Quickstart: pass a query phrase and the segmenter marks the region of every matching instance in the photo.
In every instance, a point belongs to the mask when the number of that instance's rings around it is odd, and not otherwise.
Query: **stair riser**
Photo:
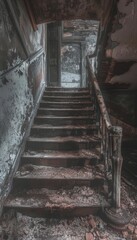
[[[63,111],[61,110],[49,110],[39,109],[38,111],[38,115],[43,115],[41,116],[45,115],[60,116],[64,117],[65,116],[89,116],[93,115],[93,109],[89,110],[85,110],[87,109],[83,110],[79,109],[79,111],[75,110],[68,110],[64,109]]]
[[[102,188],[103,184],[103,179],[90,180],[78,179],[33,179],[24,179],[14,178],[13,184],[13,188],[19,189],[23,188],[28,189],[33,189],[34,185],[36,189],[37,188],[46,188],[50,189],[55,190],[62,188],[67,189],[71,189],[76,186],[80,186],[79,187],[83,186],[95,188],[98,190]]]
[[[68,99],[67,95],[66,97],[53,96],[51,97],[49,96],[47,97],[48,96],[42,98],[43,101],[56,102],[69,102],[73,103],[78,102],[91,101],[91,98],[89,97],[84,97],[86,98],[83,97],[79,98],[81,97],[76,98],[70,97]]]
[[[88,96],[89,94],[90,96],[89,91],[74,91],[70,92],[64,91],[56,91],[58,92],[54,91],[50,92],[52,91],[45,91],[44,95],[42,96],[45,97],[50,96],[48,97],[53,96],[54,97],[58,96],[59,97],[60,96],[61,97],[65,96],[70,97],[77,97],[75,96],[81,97],[87,95]]]
[[[63,137],[70,136],[82,136],[89,135],[93,134],[97,132],[95,129],[96,128],[90,129],[75,129],[71,130],[61,129],[42,129],[38,128],[38,129],[33,128],[31,129],[31,133],[30,135],[34,137],[54,137],[59,136]]]
[[[60,87],[56,87],[48,86],[50,87],[46,87],[45,92],[48,91],[50,91],[55,92],[53,91],[61,92],[59,91],[64,92],[68,91],[71,92],[75,92],[75,93],[79,92],[88,91],[88,88],[73,88],[75,87],[70,88],[64,87],[66,88]]]
[[[78,151],[80,149],[92,149],[97,146],[97,142],[81,142],[83,141],[79,142],[72,141],[62,142],[45,142],[41,141],[37,142],[32,141],[28,141],[27,144],[26,149],[33,150],[51,150],[60,151],[64,150],[69,151],[73,150]]]
[[[55,126],[70,125],[85,125],[83,124],[88,125],[93,123],[96,121],[93,119],[88,119],[90,118],[82,119],[66,119],[60,118],[62,119],[52,118],[35,118],[34,123],[35,124],[47,124]]]
[[[58,158],[56,158],[58,157],[49,159],[43,158],[36,158],[22,157],[21,164],[22,165],[27,164],[31,164],[39,166],[43,166],[60,167],[68,167],[66,168],[77,166],[85,166],[85,162],[86,164],[88,160],[88,164],[93,165],[97,164],[99,161],[98,159],[94,158],[90,159],[86,158],[83,158],[79,157],[79,159],[75,159],[74,157],[74,159],[65,157],[64,159]]]
[[[83,217],[91,215],[98,215],[101,210],[102,210],[102,206],[83,207],[74,207],[68,206],[67,208],[67,205],[63,207],[65,208],[53,207],[45,207],[41,208],[35,207],[37,208],[21,207],[5,207],[5,211],[6,211],[12,208],[12,209],[25,215],[33,217],[52,218],[70,218],[68,219],[75,217]]]
[[[68,104],[60,103],[55,103],[41,102],[40,105],[40,107],[45,108],[51,108],[49,107],[54,108],[65,108],[63,109],[74,108],[72,109],[76,108],[78,109],[79,107],[79,109],[88,107],[92,107],[92,103],[74,103],[70,104],[72,103]]]

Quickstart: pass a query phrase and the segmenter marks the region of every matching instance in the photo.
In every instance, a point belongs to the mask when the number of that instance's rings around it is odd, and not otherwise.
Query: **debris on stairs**
[[[97,129],[92,102],[88,89],[74,89],[52,88],[47,88],[42,99],[30,133],[30,136],[27,141],[25,151],[22,157],[20,166],[14,178],[12,191],[5,204],[5,209],[14,209],[17,211],[27,214],[39,217],[72,217],[85,216],[93,213],[96,214],[104,207],[109,206],[103,191],[104,175],[96,167],[100,160],[99,154],[100,144],[100,140],[97,136]]]
[[[88,239],[100,239],[98,225],[99,217],[94,217],[99,214],[102,208],[109,206],[108,195],[105,190],[104,171],[103,166],[100,161],[100,140],[97,134],[97,129],[94,110],[88,89],[47,88],[41,102],[30,133],[30,136],[27,141],[25,150],[22,156],[19,168],[13,180],[13,185],[12,190],[5,203],[4,210],[4,215],[12,211],[15,213],[15,223],[19,225],[20,233],[18,231],[18,240],[25,240],[25,235],[26,234],[28,240],[34,238],[29,235],[29,229],[34,227],[33,232],[37,239],[66,240],[73,239],[77,240]],[[72,225],[71,232],[66,232],[70,229],[66,225]],[[75,227],[79,229],[76,238],[75,231]],[[62,235],[63,228],[66,233],[66,238]],[[58,233],[53,235],[54,227],[56,232],[56,226]],[[25,232],[27,233],[23,233],[24,224],[26,224]],[[91,229],[98,229],[94,234]]]

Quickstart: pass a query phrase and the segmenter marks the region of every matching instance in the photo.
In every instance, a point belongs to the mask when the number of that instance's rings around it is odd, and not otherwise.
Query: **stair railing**
[[[93,59],[92,62],[89,57],[88,55],[86,60],[87,68],[87,82],[89,86],[91,97],[92,95],[93,105],[95,110],[96,120],[96,124],[98,125],[99,133],[101,140],[101,156],[104,164],[105,170],[105,178],[107,179],[109,188],[111,193],[111,207],[115,209],[120,209],[121,205],[121,171],[123,159],[122,158],[121,152],[122,134],[122,128],[118,126],[113,126],[111,123],[105,102],[100,88],[96,77],[94,73]]]

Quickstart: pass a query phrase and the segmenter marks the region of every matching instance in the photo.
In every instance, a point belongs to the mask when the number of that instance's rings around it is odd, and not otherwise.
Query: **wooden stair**
[[[13,187],[11,192],[5,203],[5,210],[13,209],[24,214],[39,217],[66,217],[85,216],[91,214],[96,214],[104,207],[108,206],[105,193],[103,189],[104,179],[103,171],[99,168],[100,164],[100,140],[97,136],[97,126],[96,126],[94,109],[92,105],[92,101],[88,89],[47,88],[42,99],[30,133],[30,136],[27,141],[24,153],[22,156],[20,166],[13,180]]]

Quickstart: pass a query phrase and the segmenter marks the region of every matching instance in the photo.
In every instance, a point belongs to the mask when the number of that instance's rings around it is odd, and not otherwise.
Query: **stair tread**
[[[103,174],[101,171],[97,171],[93,166],[92,169],[88,167],[75,167],[67,168],[61,167],[55,168],[57,167],[43,166],[38,166],[31,164],[27,164],[20,167],[20,168],[16,173],[15,178],[20,179],[54,179],[55,181],[58,179],[67,179],[65,180],[74,179],[78,179],[83,180],[85,179],[89,181],[97,178],[102,178],[103,180]]]
[[[88,125],[65,125],[57,126],[46,124],[34,124],[32,127],[32,129],[53,129],[51,130],[60,129],[93,129],[93,130],[97,128],[97,126],[95,124],[91,125],[92,124]]]
[[[53,207],[60,208],[72,208],[84,206],[83,207],[89,206],[87,207],[97,206],[108,205],[108,204],[104,196],[98,192],[93,189],[85,186],[81,187],[76,186],[72,189],[66,190],[68,189],[51,190],[46,188],[25,190],[23,192],[23,188],[21,191],[10,195],[7,200],[5,204],[5,207],[9,207],[32,208],[43,208],[41,209],[48,208],[55,208]]]
[[[28,141],[39,142],[61,142],[61,143],[73,141],[76,142],[86,142],[90,141],[94,142],[98,142],[101,140],[98,137],[87,135],[83,136],[72,136],[60,137],[60,136],[48,138],[44,137],[39,137],[41,138],[35,137],[30,137],[29,136]]]
[[[68,102],[70,101],[66,102],[60,102],[54,101],[56,102],[50,101],[46,101],[42,100],[40,103],[52,104],[56,104],[63,105],[61,104],[68,105],[72,105],[79,104],[77,105],[82,104],[92,104],[92,102],[90,101],[85,101],[81,102],[83,101],[75,102]]]
[[[66,96],[42,96],[45,98],[54,98],[52,99],[56,98],[60,98],[64,99],[64,98],[69,100],[69,99],[73,98],[71,99],[75,99],[79,98],[77,99],[81,98],[79,99],[87,98],[91,98],[91,96],[89,94],[87,95],[73,96],[70,95]]]
[[[75,94],[79,93],[83,94],[83,93],[87,94],[88,93],[89,95],[89,90],[79,90],[81,91],[77,90],[70,90],[72,91],[67,90],[63,91],[65,90],[61,89],[59,91],[55,90],[45,90],[45,93],[56,93],[54,94],[58,93],[62,94],[60,93],[65,93],[72,94],[70,93]]]
[[[43,151],[32,151],[28,150],[27,152],[24,152],[23,157],[41,158],[55,158],[53,157],[60,158],[79,158],[81,157],[86,158],[84,157],[89,158],[93,158],[91,157],[99,158],[99,151],[97,151],[97,149],[95,150],[91,150],[93,151],[87,150],[71,151],[67,152],[69,151],[45,151],[47,150]]]
[[[36,118],[46,118],[51,119],[49,118],[56,119],[73,119],[71,120],[76,119],[91,119],[94,117],[92,116],[62,116],[64,117],[60,116],[48,115],[37,115]]]
[[[73,89],[79,91],[80,90],[87,89],[88,91],[88,88],[86,87],[69,87],[55,86],[47,86],[46,89],[61,89],[66,90]]]
[[[48,110],[46,111],[50,110],[55,111],[53,110],[58,111],[89,111],[95,109],[92,107],[88,107],[80,108],[76,109],[78,108],[66,108],[68,109],[60,108],[45,108],[47,107],[43,108],[45,107],[41,107],[37,110]]]

